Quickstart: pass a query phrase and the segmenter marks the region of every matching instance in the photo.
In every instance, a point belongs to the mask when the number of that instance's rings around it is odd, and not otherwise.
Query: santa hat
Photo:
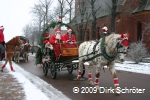
[[[4,27],[2,26],[0,26],[0,30],[4,30]]]
[[[57,28],[56,27],[55,32],[60,32],[60,30],[61,29]]]
[[[61,22],[62,20],[62,16],[59,16],[58,18],[58,22]]]
[[[130,35],[129,33],[124,34],[122,33],[120,38],[122,39],[120,40],[129,39]]]
[[[67,31],[68,32],[72,31],[71,27],[70,29],[69,27]]]
[[[128,40],[130,36],[130,34],[129,33],[123,34],[122,32],[120,39],[121,37],[122,43],[124,46],[129,46],[129,41]]]
[[[44,36],[44,38],[48,38],[50,36],[47,32]]]
[[[102,29],[103,31],[103,33],[107,33],[108,29],[105,25]]]

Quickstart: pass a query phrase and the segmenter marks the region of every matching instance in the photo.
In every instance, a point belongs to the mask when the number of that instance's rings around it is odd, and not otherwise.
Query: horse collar
[[[104,47],[105,43],[105,40],[106,36],[103,36],[102,39],[102,41],[100,45],[102,54],[106,60],[107,58],[108,61],[112,61],[116,59],[117,58],[117,54],[113,56],[111,56],[107,55],[106,51],[105,50],[105,45]]]

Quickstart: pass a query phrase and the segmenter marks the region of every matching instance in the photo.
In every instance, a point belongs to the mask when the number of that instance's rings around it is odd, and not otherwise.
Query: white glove
[[[57,43],[57,40],[54,42]]]
[[[73,42],[69,42],[69,44],[73,44]]]
[[[69,43],[69,40],[67,40],[66,43]]]

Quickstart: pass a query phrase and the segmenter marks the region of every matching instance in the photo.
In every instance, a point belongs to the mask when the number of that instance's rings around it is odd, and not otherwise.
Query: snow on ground
[[[115,69],[118,70],[120,70],[132,72],[144,74],[149,74],[150,76],[150,63],[144,63],[140,62],[139,64],[135,64],[134,62],[130,61],[126,61],[122,63],[118,63],[114,64],[116,65]],[[86,65],[89,65],[88,62],[83,63]],[[103,67],[108,68],[106,66]]]
[[[116,68],[115,66],[116,70],[122,70],[132,72],[144,74],[149,74],[150,76],[150,63],[144,63],[140,62],[139,64],[134,64],[134,62],[130,61],[126,61],[122,63],[116,63]]]
[[[63,95],[64,94],[60,91],[59,91],[50,84],[49,84],[33,74],[30,73],[26,71],[22,68],[16,64],[14,63],[12,63],[15,70],[15,72],[10,71],[10,69],[9,64],[7,64],[5,69],[3,69],[5,70],[3,71],[8,70],[9,74],[13,75],[18,81],[18,82],[22,84],[22,86],[24,89],[26,97],[26,100],[70,100],[67,96]],[[1,62],[4,63],[4,62],[5,61]]]

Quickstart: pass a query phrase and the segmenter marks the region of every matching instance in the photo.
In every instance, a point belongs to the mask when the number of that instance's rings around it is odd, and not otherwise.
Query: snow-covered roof
[[[135,13],[136,13],[147,10],[150,10],[150,0],[141,0],[138,5],[137,8],[132,12]]]

